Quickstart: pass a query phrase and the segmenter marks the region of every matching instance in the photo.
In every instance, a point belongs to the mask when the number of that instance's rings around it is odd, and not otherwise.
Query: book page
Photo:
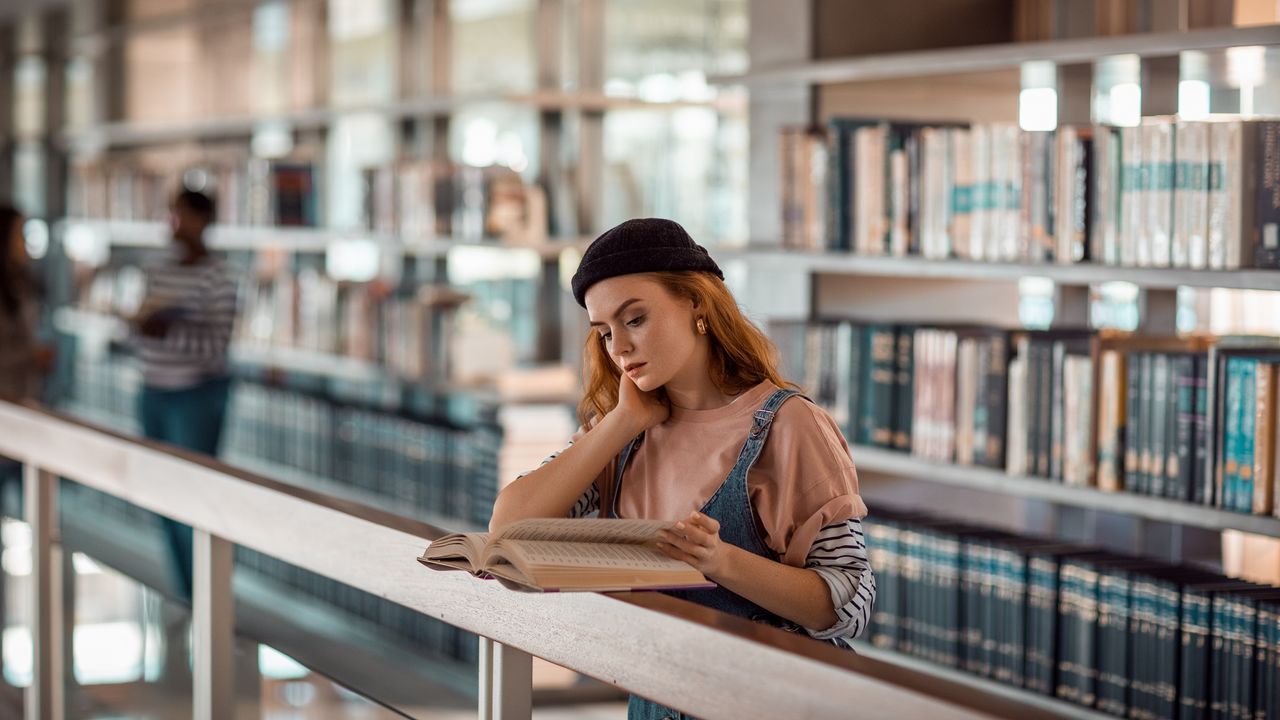
[[[656,540],[661,529],[674,526],[673,522],[649,520],[555,518],[521,520],[504,528],[494,537],[494,541],[505,540],[557,541],[568,542],[622,544],[640,545]]]
[[[432,542],[426,549],[422,557],[427,560],[446,559],[463,559],[469,564],[474,566],[487,543],[489,538],[487,533],[456,533],[443,536]]]
[[[690,565],[668,557],[650,546],[637,544],[613,544],[526,540],[521,539],[518,543],[496,542],[485,559],[485,566],[501,561],[506,556],[524,561],[533,566],[573,568],[666,571],[689,571]]]

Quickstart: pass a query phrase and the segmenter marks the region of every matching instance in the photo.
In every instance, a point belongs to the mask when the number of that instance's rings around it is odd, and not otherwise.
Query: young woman
[[[575,298],[587,311],[592,329],[585,351],[589,377],[579,413],[583,428],[570,445],[503,489],[494,505],[492,529],[524,518],[590,515],[679,521],[662,539],[662,551],[697,568],[720,586],[715,589],[674,593],[694,602],[840,644],[859,635],[867,622],[876,590],[859,521],[866,513],[847,444],[831,417],[804,397],[778,374],[775,347],[740,311],[713,259],[676,222],[637,218],[607,231],[589,246],[571,283]],[[633,697],[631,718],[660,717],[667,710]]]

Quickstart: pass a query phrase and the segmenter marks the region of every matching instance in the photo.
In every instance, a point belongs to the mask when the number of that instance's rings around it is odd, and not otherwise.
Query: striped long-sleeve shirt
[[[850,641],[860,636],[869,623],[876,592],[875,578],[870,565],[860,520],[850,519],[829,524],[820,530],[806,556],[805,567],[817,573],[829,587],[837,622],[829,628],[813,629],[792,625],[787,629],[802,630],[814,639],[825,640],[842,647],[848,647]],[[599,489],[593,484],[578,498],[568,517],[587,517],[598,513],[600,505]],[[546,457],[540,465],[545,465],[555,459],[563,450]]]
[[[145,385],[172,390],[191,387],[209,378],[224,375],[227,371],[227,354],[236,314],[236,285],[228,268],[219,260],[207,256],[190,265],[181,264],[175,255],[146,266],[147,297],[163,307],[173,319],[164,337],[136,337]]]

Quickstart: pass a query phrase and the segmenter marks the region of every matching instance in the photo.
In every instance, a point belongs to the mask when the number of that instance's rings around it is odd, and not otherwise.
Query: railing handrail
[[[872,659],[664,595],[652,593],[519,594],[459,572],[432,572],[415,561],[427,543],[446,530],[371,507],[266,478],[162,444],[132,438],[41,407],[0,402],[0,454],[109,494],[209,533],[373,594],[503,644],[705,718],[792,717],[1043,717],[1043,709]]]

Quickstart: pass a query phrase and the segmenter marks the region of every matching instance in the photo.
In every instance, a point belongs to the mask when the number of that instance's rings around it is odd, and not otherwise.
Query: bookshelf
[[[1173,297],[1180,288],[1280,291],[1280,271],[1265,269],[1214,270],[1121,266],[1096,263],[1012,262],[936,259],[787,248],[771,237],[758,237],[745,248],[721,250],[724,256],[742,260],[753,270],[767,268],[808,297],[797,307],[788,304],[774,316],[766,293],[759,314],[784,320],[854,318],[883,322],[989,324],[994,327],[1019,328],[1017,283],[1029,278],[1045,279],[1061,290],[1054,298],[1064,325],[1088,326],[1088,290],[1102,283],[1127,282],[1147,293],[1149,311],[1140,332],[1173,332]],[[1089,69],[1104,56],[1127,55],[1153,61],[1153,71],[1143,79],[1165,103],[1170,97],[1160,92],[1177,83],[1176,67],[1172,78],[1156,73],[1159,64],[1186,51],[1218,51],[1244,46],[1280,46],[1280,25],[1206,28],[1184,31],[973,45],[812,60],[811,40],[804,34],[777,21],[768,33],[786,50],[770,48],[767,60],[742,75],[716,77],[717,83],[749,85],[754,94],[752,119],[755,136],[776,140],[775,127],[815,125],[844,113],[863,118],[888,117],[872,103],[849,106],[858,84],[935,79],[936,95],[917,99],[909,118],[917,122],[964,120],[950,103],[968,93],[990,93],[995,85],[1017,95],[1017,71],[1028,63],[1054,64],[1060,83],[1068,70]],[[858,468],[884,476],[965,487],[991,493],[1214,530],[1233,529],[1279,538],[1280,523],[1275,518],[1243,515],[1192,503],[1078,487],[981,468],[927,461],[904,453],[851,443]],[[963,76],[1012,70],[1012,86],[1004,79],[981,90],[962,82],[947,90],[944,75]],[[1081,123],[1082,107],[1066,102],[1076,86],[1060,87],[1059,123]],[[839,10],[819,2],[808,8],[815,22],[833,21]],[[752,195],[779,204],[772,182],[765,177]],[[756,154],[753,159],[753,178],[771,171],[776,160]],[[799,112],[780,107],[798,96],[811,99]],[[1143,115],[1155,107],[1144,100]],[[762,9],[758,16],[777,20]]]
[[[1062,481],[1069,473],[1032,468],[1005,470],[1005,451],[1030,441],[1008,431],[1001,416],[998,431],[1007,444],[997,450],[1000,461],[965,459],[954,443],[956,435],[979,422],[963,423],[960,417],[992,416],[982,400],[959,409],[962,397],[995,397],[987,381],[1013,387],[1013,373],[989,375],[985,359],[976,360],[985,341],[969,339],[968,371],[963,370],[965,333],[1041,327],[1019,313],[1021,301],[1027,299],[1019,285],[1052,286],[1053,328],[1092,330],[1091,296],[1102,295],[1101,283],[1126,283],[1138,289],[1134,306],[1145,306],[1138,332],[1150,336],[1173,335],[1188,289],[1197,314],[1207,314],[1210,291],[1280,291],[1280,271],[1257,268],[1212,270],[1183,267],[1140,267],[1131,258],[1122,265],[1103,252],[1070,257],[1074,264],[1050,260],[1066,254],[1057,249],[1040,255],[977,253],[981,261],[954,245],[939,251],[925,234],[934,228],[914,224],[925,215],[924,199],[947,206],[954,201],[949,188],[930,197],[928,172],[935,167],[923,158],[939,134],[909,136],[917,143],[895,160],[879,154],[881,147],[902,150],[906,145],[894,145],[898,124],[906,138],[913,127],[930,126],[930,131],[952,123],[1010,127],[1019,133],[1019,91],[1033,88],[1037,70],[1055,89],[1054,128],[1113,122],[1109,115],[1095,112],[1099,96],[1106,100],[1112,56],[1127,56],[1136,68],[1141,97],[1139,116],[1169,116],[1177,112],[1183,53],[1204,54],[1217,62],[1233,48],[1265,46],[1260,58],[1280,44],[1280,25],[1205,28],[1181,32],[1158,32],[1026,42],[936,42],[940,32],[921,23],[883,29],[902,47],[930,48],[906,51],[878,51],[849,58],[829,49],[838,45],[846,54],[857,49],[854,41],[833,41],[834,33],[823,28],[848,27],[859,21],[854,12],[833,2],[806,3],[806,14],[794,22],[760,2],[753,7],[753,28],[765,28],[749,73],[715,78],[719,83],[747,85],[752,93],[751,118],[753,139],[751,204],[753,234],[747,247],[721,250],[720,254],[746,268],[745,276],[788,288],[786,295],[767,287],[746,290],[744,305],[768,319],[790,371],[847,429],[851,453],[872,513],[865,522],[875,567],[877,531],[893,520],[877,521],[877,508],[891,519],[893,507],[937,516],[939,523],[981,522],[1025,535],[1051,534],[1053,541],[1084,543],[1129,556],[1139,554],[1179,565],[1221,569],[1229,564],[1224,551],[1239,531],[1271,543],[1280,537],[1280,516],[1225,509],[1219,500],[1173,499],[1174,494],[1124,479],[1125,492],[1104,491],[1094,486],[1093,469],[1098,464],[1097,445],[1090,446],[1089,483]],[[1095,411],[1100,366],[1109,358],[1081,354],[1066,341],[1053,357],[1053,370],[1015,381],[1026,393],[1016,401],[1041,412],[1071,393],[1057,384],[1038,381],[1073,368],[1090,367],[1093,387],[1074,381],[1084,397],[1074,407],[1036,416],[1054,430],[1037,430],[1029,444],[1054,448],[1055,463],[1074,451],[1053,432],[1081,434],[1073,420]],[[860,653],[1001,696],[1039,703],[1047,715],[1088,718],[1110,717],[1088,700],[1082,705],[979,677],[897,650],[888,650],[862,643],[856,647]],[[934,544],[913,556],[905,571],[907,584],[928,583],[931,572],[944,588],[960,582],[959,571]],[[931,618],[937,632],[966,631],[950,618],[951,596],[919,595],[914,599],[928,607],[900,607],[907,622]],[[886,195],[885,205],[905,214],[910,224],[910,247],[898,246],[900,217],[875,204],[857,205],[829,214],[829,197],[863,199],[849,189],[872,187],[868,196]],[[1141,442],[1163,442],[1187,426],[1185,416],[1201,417],[1181,410],[1175,425],[1173,409],[1140,416],[1153,429],[1141,435]],[[1144,368],[1126,377],[1144,377],[1140,405],[1158,405],[1165,382],[1179,390],[1177,403],[1169,394],[1170,406],[1183,409],[1183,376],[1171,374],[1148,386]],[[891,440],[865,438],[867,418],[854,408],[866,409],[869,394],[877,410],[889,405]],[[1046,2],[1010,3],[1007,8],[1042,7],[1067,16],[1085,14],[1091,31],[1094,11],[1102,12],[1103,3]],[[865,327],[892,327],[887,345],[843,334],[846,321]],[[862,213],[866,235],[874,240],[883,233],[884,249],[850,240],[855,213]],[[901,601],[887,564],[877,602],[891,606]],[[968,389],[938,389],[937,376],[973,372]],[[885,136],[843,134],[864,120],[884,119]],[[1227,82],[1212,73],[1206,78],[1217,111]],[[932,341],[935,327],[959,339],[960,353]],[[909,201],[896,198],[908,173],[914,183],[920,170],[922,180]],[[904,441],[900,440],[904,396],[907,429],[930,427]],[[931,641],[946,642],[925,631],[924,647],[906,651],[928,656]],[[807,136],[826,153],[811,155],[798,138]],[[1060,646],[1049,659],[1057,670],[1068,659]],[[1028,653],[1046,649],[1025,637],[1017,642]],[[937,414],[912,391],[926,387]],[[1135,368],[1140,353],[1156,357],[1167,350],[1131,351]],[[920,457],[936,450],[941,441],[945,461]],[[940,441],[931,434],[941,422],[951,428]],[[798,323],[807,329],[802,340],[785,327]],[[888,370],[888,395],[883,380],[860,380]],[[849,27],[845,35],[866,38],[868,34]],[[834,192],[828,183],[837,171],[842,174]],[[872,426],[872,435],[884,431],[877,415]],[[1098,425],[1090,425],[1084,436],[1101,435]],[[1089,625],[1089,632],[1107,633],[1111,628]],[[1183,453],[1185,436],[1178,433],[1177,453]],[[1026,372],[1025,355],[1018,354],[1020,374]],[[965,571],[985,560],[963,560]],[[1260,112],[1280,112],[1267,100]],[[1120,424],[1140,425],[1131,413]],[[923,3],[911,11],[923,14],[931,9]],[[999,401],[1007,410],[1015,401],[1002,397]],[[1175,451],[1174,444],[1145,446]],[[938,398],[949,391],[956,405]],[[1061,694],[1061,685],[1039,691]],[[1050,601],[1060,609],[1065,594]],[[826,233],[807,234],[812,227],[826,229]],[[978,2],[963,5],[978,14]],[[866,254],[833,249],[849,246]],[[804,191],[817,196],[816,208]],[[1226,109],[1249,114],[1244,106]],[[1041,393],[1045,399],[1023,400]],[[921,356],[921,337],[928,343]],[[1087,228],[1094,217],[1085,213]],[[1191,264],[1177,261],[1149,264]],[[926,253],[947,259],[928,259]]]

